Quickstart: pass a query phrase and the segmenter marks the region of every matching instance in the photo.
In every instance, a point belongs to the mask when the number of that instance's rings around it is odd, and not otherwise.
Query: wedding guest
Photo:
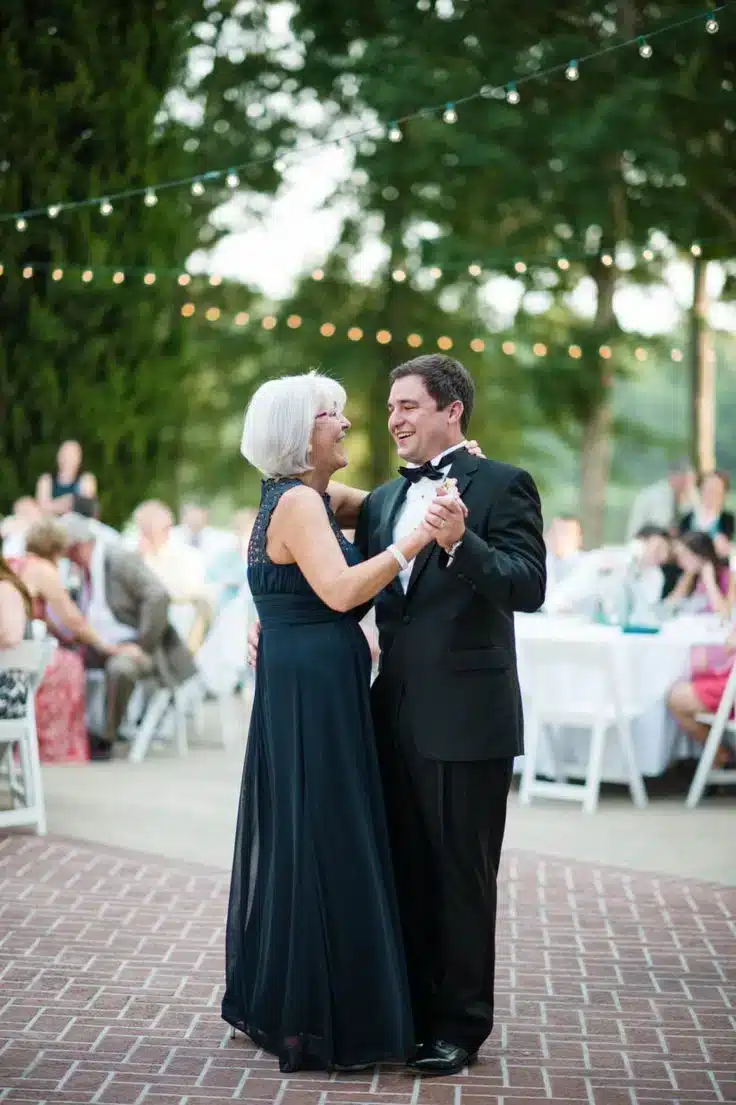
[[[195,612],[194,620],[187,637],[187,646],[192,653],[196,653],[201,644],[212,621],[216,598],[216,590],[207,581],[204,557],[196,547],[190,547],[172,538],[173,514],[161,501],[151,500],[142,504],[136,512],[135,521],[139,536],[139,551],[145,564],[162,583],[166,589],[172,602],[193,607]]]
[[[106,677],[106,721],[104,731],[91,736],[91,750],[94,759],[111,759],[115,740],[134,686],[139,679],[154,674],[163,684],[174,688],[194,675],[196,671],[191,655],[168,621],[169,597],[164,587],[138,556],[118,544],[97,540],[89,520],[75,514],[67,514],[59,521],[68,538],[67,556],[84,574],[84,587],[80,605],[102,646],[93,645],[84,653],[87,668],[104,668]]]
[[[206,508],[195,504],[188,504],[182,509],[181,524],[175,527],[172,533],[174,539],[189,547],[197,550],[203,558],[206,572],[209,575],[216,560],[224,551],[233,549],[237,543],[234,534],[226,530],[209,525],[209,513]]]
[[[30,594],[22,581],[4,558],[0,555],[0,649],[13,648],[20,644],[25,635],[27,625],[32,615],[32,602]],[[24,672],[3,668],[0,672],[0,720],[16,719],[25,716],[28,690],[28,680]]]
[[[680,533],[697,532],[705,533],[712,538],[718,555],[721,560],[727,560],[730,556],[735,524],[734,513],[723,508],[730,484],[729,476],[720,470],[703,475],[699,482],[700,501],[696,508],[682,518]]]
[[[7,558],[22,556],[25,551],[25,542],[28,531],[33,524],[42,518],[42,512],[35,499],[28,497],[22,497],[14,503],[12,515],[4,518],[0,529],[0,536],[2,536],[2,554]]]
[[[724,566],[717,552],[713,539],[706,533],[694,531],[687,533],[675,542],[675,558],[682,574],[673,590],[664,601],[664,606],[679,613],[695,614],[714,613],[724,617],[729,617],[734,599],[734,586],[728,565]]]
[[[681,459],[669,465],[668,474],[665,478],[643,488],[637,495],[631,509],[627,526],[627,541],[632,540],[642,527],[648,524],[656,525],[675,533],[682,517],[692,510],[697,500],[695,473],[689,460]]]
[[[66,555],[67,537],[61,525],[53,518],[44,518],[30,529],[26,543],[26,555],[13,562],[13,566],[32,598],[34,619],[44,621],[49,631],[60,642],[47,667],[36,695],[36,721],[41,762],[82,762],[88,760],[90,752],[86,724],[86,680],[82,656],[74,646],[85,645],[104,651],[112,657],[119,650],[107,646],[87,621],[65,589],[58,563]]]
[[[229,547],[225,547],[213,560],[208,575],[209,580],[218,588],[218,608],[220,609],[235,597],[247,582],[247,549],[257,512],[256,510],[248,508],[235,512],[232,519],[231,527],[235,540]]]
[[[733,630],[727,639],[723,653],[715,662],[706,655],[705,662],[694,670],[689,679],[680,680],[671,688],[667,700],[668,707],[682,730],[690,737],[699,743],[704,745],[709,733],[709,727],[697,720],[698,715],[705,713],[714,714],[718,708],[732,669],[736,652],[736,630]],[[723,742],[716,755],[713,766],[720,768],[736,766],[734,754],[730,746]]]
[[[553,588],[567,577],[579,561],[583,548],[583,536],[581,522],[575,515],[558,515],[552,519],[545,536],[545,542],[547,549],[547,571],[548,589]]]
[[[62,443],[57,454],[57,473],[53,476],[45,472],[39,479],[36,490],[36,498],[42,512],[61,515],[74,509],[75,496],[97,498],[97,481],[93,474],[81,471],[83,458],[82,449],[77,441],[70,440]]]

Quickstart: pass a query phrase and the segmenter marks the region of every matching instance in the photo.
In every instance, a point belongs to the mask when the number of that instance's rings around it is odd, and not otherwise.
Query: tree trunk
[[[610,369],[606,361],[598,357],[596,370],[599,374],[602,386],[599,399],[583,426],[580,454],[580,516],[584,538],[585,547],[589,549],[598,547],[603,543],[605,534],[605,499],[612,457],[612,440],[613,408],[611,390]],[[595,323],[595,330],[602,335],[609,332],[614,320],[613,301],[615,286],[615,272],[613,266],[607,267],[599,263],[594,274],[597,291],[597,303]]]
[[[708,263],[698,256],[693,262],[693,299],[690,317],[690,450],[693,466],[700,473],[712,471],[716,466],[715,447],[715,367],[711,337],[707,322],[708,305],[707,280]]]

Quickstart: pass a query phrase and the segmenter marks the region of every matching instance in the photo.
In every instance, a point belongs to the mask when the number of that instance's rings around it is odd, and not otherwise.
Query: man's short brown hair
[[[460,423],[463,434],[467,433],[475,399],[475,385],[467,369],[459,362],[442,354],[427,354],[412,359],[394,368],[390,375],[390,387],[399,379],[414,375],[421,377],[428,393],[435,401],[439,410],[443,410],[458,400],[464,405]]]

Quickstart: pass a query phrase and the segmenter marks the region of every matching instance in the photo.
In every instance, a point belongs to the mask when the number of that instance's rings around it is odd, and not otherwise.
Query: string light
[[[48,209],[48,216],[53,219],[59,215],[61,209],[60,205],[51,205]]]
[[[516,348],[515,342],[507,340],[502,343],[502,352],[507,355],[514,355]]]
[[[510,104],[515,105],[520,102],[520,95],[514,82],[510,82],[506,87],[506,101]]]
[[[4,267],[0,262],[0,275],[1,277],[4,273]]]
[[[647,59],[651,58],[653,51],[652,47],[645,37],[641,36],[638,40],[639,46],[639,53],[642,58]]]
[[[719,24],[715,17],[713,12],[711,12],[706,22],[705,26],[707,33],[712,34],[718,33],[719,28]]]
[[[116,271],[113,275],[112,279],[114,283],[119,285],[125,280],[125,276],[124,272],[120,271]]]
[[[485,348],[485,342],[481,339],[472,339],[470,342],[470,349],[474,352],[478,353],[482,353]]]
[[[564,271],[568,270],[570,267],[570,262],[564,258],[560,258],[557,263],[559,268]]]
[[[397,143],[401,141],[403,137],[403,134],[401,129],[397,123],[394,122],[389,125],[388,132],[388,137],[391,142]]]
[[[209,321],[214,322],[219,320],[221,313],[219,308],[215,307],[210,307],[206,312],[205,318]]]
[[[423,340],[421,336],[415,333],[412,333],[407,336],[407,343],[410,347],[415,348],[419,348],[422,344]]]
[[[144,197],[144,204],[149,207],[154,207],[158,202],[158,198],[155,191],[150,189],[146,191]]]
[[[643,259],[649,262],[654,259],[654,252],[650,249],[645,249],[642,254]]]
[[[475,277],[479,277],[482,273],[482,269],[480,265],[474,263],[469,266],[468,271],[471,276]]]
[[[582,348],[578,345],[574,344],[569,347],[568,352],[570,357],[574,359],[580,359],[582,356]]]
[[[210,286],[215,287],[221,285],[222,281],[221,275],[217,274],[213,274],[209,276],[209,281]]]
[[[83,272],[81,277],[83,282],[88,283],[93,279],[93,271],[88,269]]]
[[[231,172],[227,174],[226,183],[229,188],[234,189],[238,187],[240,183],[240,179],[237,173]]]
[[[184,273],[179,275],[177,279],[177,283],[181,286],[186,286],[190,284],[191,280],[191,275]]]
[[[144,277],[144,283],[147,285],[151,285],[155,283],[156,279],[156,275],[151,272],[147,272]]]
[[[113,210],[113,206],[108,199],[104,199],[100,205],[100,211],[103,216],[109,216]]]
[[[195,305],[192,303],[187,303],[182,306],[181,311],[182,316],[187,317],[192,317],[195,312]]]
[[[533,345],[533,351],[536,356],[542,357],[547,354],[547,347],[544,343],[538,342]]]
[[[390,331],[386,330],[379,330],[376,335],[376,341],[380,344],[387,344],[391,342],[392,338]]]
[[[30,279],[33,275],[33,270],[32,266],[25,266],[22,271],[22,275],[24,279]]]
[[[442,274],[442,269],[437,266],[432,266],[429,271],[430,275],[435,279],[441,278]]]
[[[613,264],[614,259],[613,259],[612,255],[606,253],[601,256],[601,262],[604,266],[609,267]]]
[[[566,78],[570,81],[577,81],[579,77],[579,73],[578,64],[576,59],[572,59],[568,64],[565,73]]]
[[[286,322],[287,326],[291,329],[296,329],[300,327],[302,323],[302,317],[296,314],[292,314],[287,318]]]
[[[55,281],[60,281],[63,276],[63,271],[61,268],[57,268],[52,271],[52,279]]]
[[[236,326],[243,326],[247,324],[250,316],[247,312],[239,312],[235,315],[235,319],[234,319]]]
[[[683,362],[683,351],[677,348],[673,348],[671,352],[671,359],[675,362]]]
[[[20,232],[25,231],[27,227],[27,223],[25,219],[21,217],[17,219],[15,223],[16,229]]]
[[[276,327],[277,323],[277,319],[273,316],[265,316],[262,321],[262,328],[266,330],[272,330]]]
[[[600,346],[599,353],[600,357],[605,360],[609,360],[612,355],[612,351],[610,347],[606,345]]]
[[[330,322],[324,322],[320,327],[320,334],[324,337],[330,337],[334,335],[336,328],[334,324]]]
[[[690,248],[691,254],[695,257],[700,257],[702,254],[702,250],[701,246],[697,243],[693,243]]]
[[[437,344],[438,348],[444,351],[450,350],[453,346],[453,342],[451,338],[447,336],[442,336],[437,339]]]
[[[363,330],[358,327],[351,327],[347,332],[347,336],[350,341],[356,342],[361,340],[363,336]]]
[[[193,195],[198,197],[203,195],[205,191],[205,188],[203,184],[200,180],[195,180],[191,186],[191,191]]]
[[[646,361],[647,357],[647,352],[643,348],[639,347],[635,349],[635,356],[638,361],[642,362]]]
[[[458,118],[457,113],[453,104],[449,103],[448,102],[443,113],[443,121],[448,124],[452,124],[456,123]]]
[[[324,276],[324,270],[317,268],[311,274],[314,281],[319,281],[323,280]]]
[[[405,282],[407,275],[405,271],[401,269],[397,269],[392,272],[392,278],[395,282],[400,283]]]
[[[522,274],[526,272],[527,268],[526,264],[522,261],[517,261],[514,266],[516,273]]]

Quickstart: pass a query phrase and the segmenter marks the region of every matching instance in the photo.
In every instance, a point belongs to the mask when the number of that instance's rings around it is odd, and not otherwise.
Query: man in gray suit
[[[196,671],[191,654],[168,621],[169,597],[163,586],[137,554],[118,545],[99,540],[88,518],[72,513],[59,519],[69,541],[66,557],[82,571],[84,583],[79,605],[87,619],[103,640],[127,646],[125,652],[108,658],[87,652],[86,663],[89,668],[104,668],[106,676],[106,721],[104,733],[89,736],[92,759],[109,759],[135,683],[144,676],[154,675],[166,686],[174,688],[194,675]]]

